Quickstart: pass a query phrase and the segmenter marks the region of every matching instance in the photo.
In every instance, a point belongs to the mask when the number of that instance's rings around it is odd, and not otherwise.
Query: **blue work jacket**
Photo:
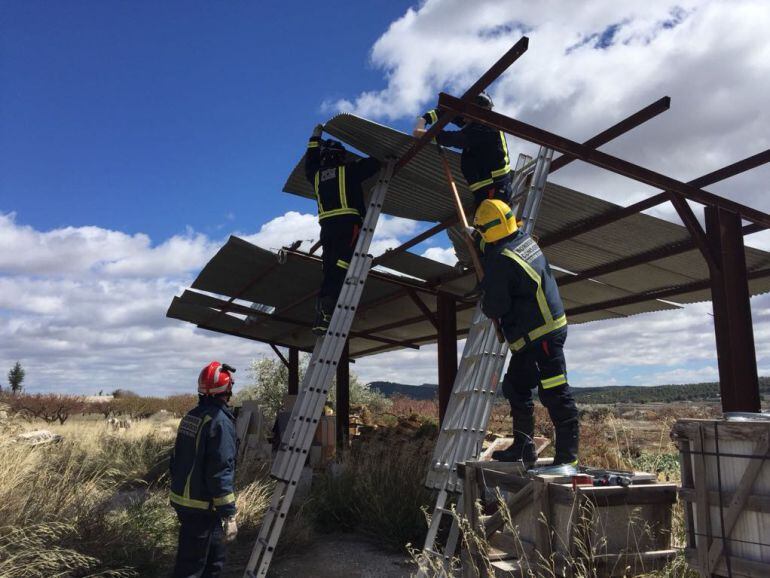
[[[201,397],[198,406],[191,410],[180,422],[170,466],[171,474],[170,501],[175,508],[188,511],[210,511],[225,517],[235,514],[234,477],[235,473],[236,447],[235,418],[226,405],[212,398]]]
[[[517,352],[531,343],[539,341],[545,336],[566,326],[567,321],[562,300],[548,261],[535,241],[520,230],[512,235],[497,242],[484,245],[482,261],[485,276],[481,284],[483,292],[482,309],[489,318],[498,319],[511,351]]]

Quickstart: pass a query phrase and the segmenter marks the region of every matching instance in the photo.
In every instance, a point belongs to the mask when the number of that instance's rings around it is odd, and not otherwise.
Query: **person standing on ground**
[[[315,192],[321,230],[320,239],[323,252],[322,258],[323,278],[316,306],[316,316],[312,331],[319,336],[327,331],[335,305],[340,294],[366,211],[363,194],[363,182],[374,175],[380,168],[381,162],[374,158],[364,158],[346,163],[347,152],[339,140],[322,140],[323,124],[315,127],[309,140],[305,160],[305,173]]]
[[[177,513],[180,523],[178,549],[173,578],[215,578],[222,575],[226,557],[226,543],[235,539],[237,532],[235,518],[236,510],[234,488],[235,463],[237,447],[234,417],[228,405],[234,383],[232,375],[235,371],[231,366],[214,361],[202,369],[198,379],[199,403],[180,422],[170,465],[171,478],[170,501]]]
[[[485,276],[481,283],[481,306],[486,316],[499,321],[512,355],[502,386],[503,394],[510,401],[513,426],[514,441],[510,448],[493,453],[493,459],[504,461],[521,461],[531,465],[536,461],[534,442],[534,412],[533,389],[537,388],[540,400],[547,409],[554,426],[556,436],[554,466],[576,466],[578,462],[579,425],[577,408],[568,384],[566,362],[563,349],[567,334],[567,321],[559,291],[548,261],[533,238],[517,228],[516,220],[510,206],[499,200],[483,200],[475,214],[474,225],[486,243],[482,259]]]

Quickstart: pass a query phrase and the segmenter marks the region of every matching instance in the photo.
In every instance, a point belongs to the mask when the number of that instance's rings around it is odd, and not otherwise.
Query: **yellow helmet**
[[[502,201],[497,199],[485,199],[479,206],[475,213],[474,226],[481,234],[486,243],[493,243],[514,233],[517,229],[517,225],[515,217],[512,210],[509,205]]]

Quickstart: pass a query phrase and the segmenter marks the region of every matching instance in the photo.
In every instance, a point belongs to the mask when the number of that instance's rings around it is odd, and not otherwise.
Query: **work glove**
[[[426,120],[421,116],[416,119],[415,124],[413,130],[413,135],[415,138],[419,138],[427,131],[425,130],[426,124]]]
[[[225,543],[230,543],[236,540],[238,530],[235,515],[223,519],[224,539]]]
[[[323,132],[324,128],[324,124],[317,124],[314,128],[312,134],[313,137],[320,137]]]

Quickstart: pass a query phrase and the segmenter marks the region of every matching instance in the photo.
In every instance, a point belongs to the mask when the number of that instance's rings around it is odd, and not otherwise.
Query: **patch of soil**
[[[395,554],[382,551],[375,545],[353,534],[333,534],[331,535],[319,535],[312,544],[291,555],[276,559],[271,565],[268,577],[273,578],[408,578],[416,569],[405,554]],[[250,553],[250,546],[248,550],[233,552],[227,565],[226,578],[241,578]]]

